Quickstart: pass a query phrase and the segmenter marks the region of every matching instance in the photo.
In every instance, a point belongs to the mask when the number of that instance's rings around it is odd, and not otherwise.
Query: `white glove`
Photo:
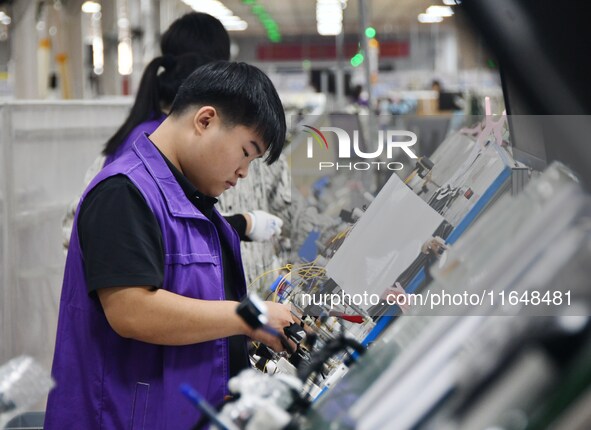
[[[248,212],[251,218],[251,230],[245,235],[251,240],[259,242],[266,241],[275,235],[279,236],[281,232],[281,228],[283,224],[282,220],[276,216],[264,211],[258,210]]]

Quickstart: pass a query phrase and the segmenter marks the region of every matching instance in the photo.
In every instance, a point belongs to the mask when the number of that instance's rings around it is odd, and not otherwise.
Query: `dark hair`
[[[253,129],[269,147],[266,159],[267,164],[271,164],[279,158],[285,141],[286,125],[284,110],[278,95],[271,81],[262,71],[255,67],[244,63],[219,61],[202,66],[190,75],[181,86],[173,102],[170,112],[170,116],[179,116],[192,107],[210,105],[216,108],[224,124],[228,126],[242,125]]]
[[[228,33],[220,21],[214,17],[204,13],[192,12],[182,16],[174,21],[163,34],[160,41],[161,51],[163,55],[172,55],[174,56],[189,53],[198,53],[207,55],[215,60],[229,60],[230,56],[230,41]]]
[[[219,20],[212,16],[204,13],[192,12],[182,16],[173,22],[162,36],[160,45],[163,56],[153,60],[145,69],[140,82],[134,104],[126,120],[113,136],[108,140],[104,147],[103,154],[108,155],[115,153],[135,127],[144,122],[160,116],[162,107],[170,105],[181,83],[194,69],[208,61],[219,60],[228,60],[230,55],[230,44],[229,35]],[[164,67],[165,71],[158,76],[159,67]],[[183,57],[188,54],[193,54],[201,57]]]
[[[126,120],[112,137],[106,143],[103,154],[108,155],[115,153],[134,128],[143,122],[160,117],[163,107],[169,107],[183,81],[198,67],[212,60],[204,55],[191,54],[174,57],[168,55],[156,58],[150,62],[144,71],[138,89],[135,101]],[[162,67],[164,72],[158,73]]]

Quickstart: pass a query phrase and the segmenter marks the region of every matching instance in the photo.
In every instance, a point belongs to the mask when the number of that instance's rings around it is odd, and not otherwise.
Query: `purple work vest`
[[[96,295],[88,295],[84,272],[84,264],[77,232],[77,213],[74,222],[62,288],[56,344],[52,373],[57,384],[48,397],[45,430],[64,429],[128,429],[189,430],[200,418],[200,413],[178,390],[183,381],[193,386],[213,405],[220,405],[226,393],[229,371],[228,340],[223,339],[185,346],[160,346],[120,337],[110,326]],[[163,289],[188,297],[207,300],[224,300],[220,235],[231,245],[233,263],[238,267],[238,294],[242,297],[246,292],[237,234],[215,209],[212,223],[189,201],[159,152],[146,136],[142,135],[137,139],[132,148],[98,174],[84,193],[81,200],[101,181],[116,174],[124,174],[136,185],[156,217],[161,229],[165,256]]]
[[[133,144],[139,137],[145,133],[149,135],[155,131],[167,116],[161,113],[157,118],[143,122],[136,126],[129,134],[123,143],[117,149],[113,154],[106,156],[103,167],[105,167],[127,152],[131,150]]]

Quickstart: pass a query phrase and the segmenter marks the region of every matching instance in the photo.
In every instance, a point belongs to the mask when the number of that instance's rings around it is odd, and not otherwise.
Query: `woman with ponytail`
[[[191,12],[175,20],[161,37],[161,48],[163,55],[152,60],[145,69],[138,87],[136,98],[128,116],[122,125],[106,143],[102,153],[87,171],[84,183],[84,189],[101,169],[111,163],[130,150],[134,141],[144,133],[151,134],[164,120],[178,90],[185,79],[200,66],[216,60],[229,60],[230,52],[230,40],[227,32],[219,20],[205,13]],[[246,207],[244,213],[224,216],[235,229],[243,241],[267,241],[280,233],[283,220],[263,210],[249,211]],[[62,225],[64,251],[68,250],[75,211],[78,205],[78,198],[70,204]],[[231,207],[221,208],[224,213],[234,213]],[[243,199],[252,203],[252,199],[245,197],[243,192]]]
[[[176,57],[169,55],[157,57],[149,63],[144,72],[138,88],[137,96],[128,116],[125,121],[112,137],[107,142],[103,151],[105,158],[103,167],[108,165],[128,150],[133,142],[144,132],[151,134],[165,118],[177,92],[183,81],[198,67],[211,61],[211,58],[198,54],[186,54]]]

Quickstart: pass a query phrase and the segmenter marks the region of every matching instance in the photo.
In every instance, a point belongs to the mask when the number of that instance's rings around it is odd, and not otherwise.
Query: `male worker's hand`
[[[266,301],[265,304],[267,308],[268,325],[279,332],[283,337],[284,335],[283,329],[295,322],[290,310],[290,305],[289,305]],[[275,352],[280,352],[285,350],[285,348],[281,343],[280,339],[260,329],[258,329],[253,331],[250,335],[253,339],[261,342],[272,348]],[[287,340],[295,351],[296,346],[294,342]]]
[[[279,236],[280,235],[283,222],[280,218],[267,212],[258,210],[248,212],[248,216],[250,217],[250,224],[247,218],[247,225],[250,225],[250,229],[246,234],[247,237],[254,241],[261,242],[266,241],[275,235]]]

